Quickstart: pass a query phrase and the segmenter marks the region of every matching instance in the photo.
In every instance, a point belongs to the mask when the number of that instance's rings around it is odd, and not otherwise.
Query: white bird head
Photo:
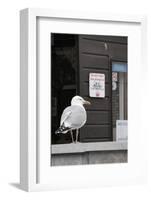
[[[86,104],[90,105],[91,103],[90,102],[85,100],[80,96],[74,96],[71,101],[71,105],[82,105]]]

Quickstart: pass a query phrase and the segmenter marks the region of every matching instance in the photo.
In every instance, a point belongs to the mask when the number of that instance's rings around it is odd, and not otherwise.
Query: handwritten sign
[[[89,96],[91,97],[104,98],[105,96],[105,74],[97,73],[90,73],[89,76]]]

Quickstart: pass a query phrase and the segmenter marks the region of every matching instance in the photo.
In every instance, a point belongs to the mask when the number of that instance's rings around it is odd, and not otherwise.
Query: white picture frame
[[[20,12],[20,34],[21,32],[20,43],[21,48],[20,51],[20,180],[21,188],[27,191],[49,190],[67,188],[92,187],[118,185],[123,185],[139,183],[145,183],[147,176],[146,172],[145,141],[145,134],[141,125],[141,109],[138,108],[141,103],[141,97],[136,83],[139,81],[143,73],[145,77],[144,71],[147,66],[146,61],[146,17],[141,15],[137,16],[130,16],[107,14],[79,12],[78,13],[67,11],[55,11],[47,9],[25,9]],[[100,29],[97,30],[96,27],[103,27],[103,34],[110,35],[129,35],[128,63],[131,68],[129,71],[129,84],[133,84],[128,88],[129,103],[128,114],[129,126],[128,145],[129,155],[127,164],[113,164],[82,166],[62,167],[50,168],[50,161],[51,152],[50,147],[50,112],[46,112],[50,109],[50,92],[51,88],[50,83],[50,54],[50,48],[47,44],[48,40],[48,33],[62,29],[60,32],[71,32],[84,33],[80,29],[85,22],[87,25],[86,32],[90,34],[96,33],[99,34]],[[110,149],[118,148],[122,148],[125,144],[113,142]],[[143,88],[146,80],[143,78],[139,87]],[[37,31],[41,31],[42,42],[40,39],[37,35]],[[107,144],[103,144],[97,148],[107,148]],[[39,81],[37,69],[41,70],[40,72],[41,76]],[[39,109],[39,97],[40,99],[40,104],[45,106]],[[136,74],[135,83],[133,81],[133,74]],[[69,30],[68,21],[72,27],[72,30]],[[138,94],[137,99],[134,94],[134,90]],[[120,25],[124,29],[118,29]],[[39,19],[42,19],[39,26]],[[89,29],[92,25],[94,29]],[[40,68],[41,64],[45,67]],[[57,23],[61,23],[59,27]],[[38,93],[39,89],[42,93]],[[140,124],[139,128],[136,124]]]

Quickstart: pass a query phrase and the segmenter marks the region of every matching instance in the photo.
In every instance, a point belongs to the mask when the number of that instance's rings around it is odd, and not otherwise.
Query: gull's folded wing
[[[65,109],[61,117],[60,125],[62,125],[67,118],[71,115],[72,111],[67,110]]]

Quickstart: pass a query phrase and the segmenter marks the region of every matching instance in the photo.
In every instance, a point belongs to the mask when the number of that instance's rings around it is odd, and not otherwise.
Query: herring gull
[[[87,117],[86,111],[83,105],[86,104],[90,104],[90,102],[83,99],[82,97],[78,96],[74,96],[71,101],[71,106],[66,107],[63,112],[61,118],[60,123],[60,127],[54,132],[57,134],[62,133],[64,134],[70,131],[72,140],[73,143],[74,142],[72,129],[73,130],[76,130],[76,138],[75,142],[77,142],[78,138],[78,133],[79,133],[78,129],[80,129],[86,123]]]

